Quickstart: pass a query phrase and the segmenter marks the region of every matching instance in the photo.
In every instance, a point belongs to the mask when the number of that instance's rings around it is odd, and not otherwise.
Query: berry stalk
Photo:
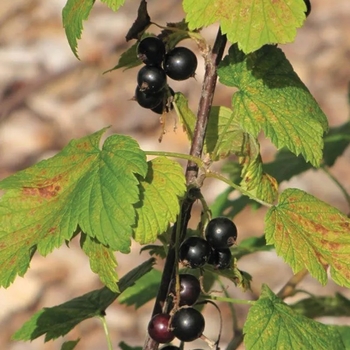
[[[222,35],[220,28],[219,28],[215,42],[212,51],[206,58],[205,73],[197,115],[197,119],[190,151],[190,156],[201,158],[205,135],[209,117],[209,113],[211,108],[217,80],[217,67],[222,59],[227,40],[225,35]],[[177,224],[176,222],[173,228],[171,240],[168,253],[165,264],[160,285],[154,306],[152,315],[162,312],[162,307],[166,300],[170,284],[174,276],[176,260],[175,257]],[[193,204],[197,198],[198,187],[196,188],[191,187],[196,181],[198,173],[198,165],[192,161],[189,161],[186,169],[186,182],[189,189],[187,195],[183,201],[181,206],[180,217],[180,237],[178,237],[179,244],[183,241],[188,223],[191,216],[191,211]],[[156,350],[159,344],[147,336],[143,349],[146,350]]]

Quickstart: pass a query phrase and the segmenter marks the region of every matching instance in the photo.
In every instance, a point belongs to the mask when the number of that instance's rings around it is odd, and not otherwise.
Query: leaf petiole
[[[109,332],[107,324],[105,317],[101,315],[99,317],[102,323],[103,327],[107,342],[108,350],[113,350],[113,348]]]
[[[160,156],[177,158],[186,160],[191,161],[198,165],[198,167],[203,167],[205,166],[203,160],[197,157],[192,156],[187,154],[173,152],[153,151],[145,151],[146,156],[147,155],[154,156]]]
[[[214,172],[209,171],[207,172],[206,172],[205,176],[211,178],[215,178],[224,182],[235,189],[241,192],[242,194],[247,196],[253,200],[263,205],[264,206],[271,208],[273,205],[262,200],[254,196],[249,192],[245,190],[238,185],[233,182],[222,175],[218,173],[214,173]]]
[[[218,301],[231,303],[236,304],[245,304],[252,305],[257,301],[252,300],[236,299],[228,297],[224,297],[211,295],[206,295],[205,298],[207,299],[214,300]]]

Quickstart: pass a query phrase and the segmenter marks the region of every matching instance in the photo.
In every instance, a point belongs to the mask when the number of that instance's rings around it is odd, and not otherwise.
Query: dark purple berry
[[[189,78],[194,76],[197,66],[197,60],[196,56],[192,51],[187,48],[183,47],[177,47],[170,51],[169,51],[164,60],[163,66],[166,73],[169,77],[175,80],[185,80]]]
[[[229,248],[217,249],[213,248],[211,254],[210,258],[208,262],[209,264],[213,265],[215,269],[219,269],[220,270],[229,268],[231,264],[232,259],[232,255],[230,250]]]
[[[160,65],[164,59],[165,53],[165,46],[162,40],[156,37],[147,37],[141,40],[137,48],[137,52],[138,56],[145,64],[150,65]]]
[[[173,330],[173,334],[181,341],[186,342],[190,342],[195,340],[199,338],[202,334],[204,330],[205,326],[205,322],[204,318],[201,313],[197,310],[189,307],[190,308],[182,308],[177,311],[174,315],[172,319],[171,326]]]
[[[151,109],[155,108],[161,104],[163,100],[164,96],[164,92],[162,89],[160,92],[153,94],[146,93],[140,90],[138,86],[137,85],[135,92],[135,99],[139,104],[140,106],[144,108]]]
[[[236,241],[237,237],[237,229],[234,223],[229,219],[225,217],[218,217],[211,220],[208,224],[205,231],[205,235],[207,240],[212,247],[218,249],[228,248],[233,245]]]
[[[156,314],[150,321],[148,325],[148,332],[151,338],[155,341],[159,343],[167,343],[171,342],[174,338],[175,337],[173,333],[169,328],[169,325],[170,315],[166,314]]]
[[[137,80],[138,86],[140,90],[148,94],[156,93],[162,90],[166,85],[166,75],[162,68],[151,66],[144,66],[138,73]]]
[[[211,248],[208,242],[202,238],[195,236],[193,236],[188,238],[181,244],[179,252],[179,256],[180,260],[184,266],[191,268],[197,268],[203,266],[208,260],[211,252]]]
[[[200,284],[199,280],[194,276],[190,274],[181,274],[179,275],[180,287],[180,296],[179,305],[181,306],[185,305],[190,306],[194,304],[197,300],[199,296],[201,291]],[[176,293],[175,286],[175,280],[173,280],[172,289],[172,293],[174,294]]]

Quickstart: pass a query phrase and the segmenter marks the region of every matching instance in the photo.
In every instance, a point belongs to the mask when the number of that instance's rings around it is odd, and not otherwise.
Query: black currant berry
[[[173,330],[173,334],[181,341],[186,342],[190,342],[199,338],[202,334],[204,330],[205,326],[205,322],[204,318],[200,312],[193,308],[181,308],[174,314],[172,319],[171,326]]]
[[[308,17],[310,15],[311,11],[311,5],[310,0],[304,0],[304,2],[307,8],[306,13],[305,11],[305,16]]]
[[[215,269],[219,269],[220,270],[229,268],[231,264],[232,256],[231,252],[229,248],[217,249],[213,248],[211,254],[210,258],[208,262],[209,264],[213,265]]]
[[[140,106],[144,108],[151,109],[155,108],[161,104],[163,100],[164,96],[164,91],[162,90],[157,93],[153,94],[146,93],[140,90],[138,86],[137,85],[135,92],[135,99],[139,104]]]
[[[159,350],[180,350],[180,348],[176,346],[171,345],[167,345],[163,347]]]
[[[165,46],[162,40],[156,37],[147,37],[140,41],[138,46],[137,51],[138,58],[142,60],[145,64],[150,65],[160,65],[164,59],[165,53]]]
[[[166,85],[166,76],[165,72],[161,68],[153,66],[145,66],[138,72],[137,81],[138,85],[141,91],[146,92],[144,93],[151,94],[156,93],[163,89]]]
[[[180,296],[179,305],[181,306],[185,305],[190,306],[194,304],[197,300],[200,294],[201,289],[199,280],[194,276],[190,274],[181,274],[179,275],[180,287]],[[175,286],[175,279],[173,282],[172,289],[172,293],[174,294],[176,293]]]
[[[161,313],[154,316],[150,321],[148,325],[148,332],[151,338],[155,341],[159,343],[167,343],[171,342],[174,338],[175,337],[173,333],[169,328],[169,325],[170,315]]]
[[[208,260],[211,252],[211,248],[208,242],[202,238],[195,236],[193,236],[186,239],[181,245],[179,251],[179,256],[180,260],[184,266],[192,268],[197,268],[203,266]]]
[[[189,78],[194,76],[197,66],[197,59],[195,54],[190,50],[184,47],[176,47],[168,53],[165,57],[163,65],[165,71],[167,75],[171,78],[175,80],[185,80]]]
[[[163,101],[166,103],[162,103],[151,109],[154,113],[161,114],[165,113],[163,112],[168,112],[173,109],[173,103],[172,105],[173,96],[175,95],[174,90],[170,87],[168,85],[168,92],[170,93],[166,97],[167,93],[164,88],[164,96],[165,100]]]
[[[218,249],[228,248],[233,245],[236,241],[237,237],[237,229],[234,223],[229,219],[225,217],[218,217],[211,220],[208,224],[205,231],[205,235],[207,240],[212,247]]]

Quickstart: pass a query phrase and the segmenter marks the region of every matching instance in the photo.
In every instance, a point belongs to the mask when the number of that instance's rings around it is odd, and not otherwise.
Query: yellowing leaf
[[[66,35],[71,49],[76,57],[79,58],[77,52],[77,39],[80,39],[83,27],[83,21],[88,19],[91,10],[96,0],[68,0],[62,12],[63,27],[65,28]]]
[[[302,0],[285,0],[281,1],[261,0],[257,1],[253,0],[183,0],[183,7],[186,14],[186,20],[190,29],[192,30],[207,26],[216,22],[220,23],[222,33],[227,35],[228,40],[232,43],[238,43],[240,49],[247,53],[253,52],[265,44],[286,43],[294,41],[296,34],[296,28],[301,27],[305,19],[305,14],[306,6]]]
[[[233,95],[232,102],[235,119],[239,122],[242,129],[256,138],[262,129],[278,149],[286,147],[296,155],[302,154],[305,159],[315,166],[319,166],[322,158],[323,134],[327,129],[327,119],[315,100],[297,75],[281,50],[273,46],[265,46],[252,54],[244,55],[235,45],[230,48],[229,53],[221,63],[218,72],[221,83],[239,88],[238,92]]]
[[[188,105],[188,101],[185,96],[181,93],[176,93],[174,99],[174,107],[178,117],[190,141],[191,140],[192,140],[196,120],[196,116],[195,115],[191,110]]]
[[[170,223],[175,221],[180,209],[179,199],[185,194],[186,187],[182,168],[179,164],[164,157],[160,157],[149,162],[148,172],[146,178],[140,182],[140,195],[141,201],[135,205],[137,216],[137,221],[134,236],[135,240],[142,244],[153,242],[157,239],[157,236],[165,231]]]
[[[99,275],[101,282],[105,284],[111,291],[116,292],[120,292],[117,284],[118,280],[118,276],[116,271],[117,263],[114,253],[111,249],[103,245],[98,241],[82,233],[81,240],[81,246],[83,250],[89,258],[91,270],[95,273]]]
[[[135,175],[146,176],[147,165],[144,153],[132,138],[121,135],[114,135],[107,138],[101,150],[98,144],[105,129],[92,135],[70,142],[59,154],[1,181],[0,187],[6,191],[0,201],[0,285],[7,286],[12,282],[17,274],[22,276],[27,269],[33,252],[37,249],[39,253],[45,256],[66,240],[70,240],[78,225],[83,232],[113,250],[129,252],[132,226],[137,218],[133,204],[139,201],[139,182]]]
[[[244,343],[247,350],[330,350],[346,350],[339,332],[335,328],[323,324],[310,319],[295,312],[286,304],[281,300],[264,284],[259,300],[250,308],[247,319],[243,329],[245,335],[244,339]]]
[[[125,0],[101,0],[101,2],[105,3],[108,7],[114,11],[117,11],[125,2]]]
[[[220,158],[224,158],[231,154],[241,155],[243,152],[242,150],[244,139],[248,137],[244,132],[235,118],[231,109],[223,106],[213,106],[210,112],[205,142],[205,152],[211,153],[211,159],[216,160]]]
[[[305,267],[309,270],[310,274],[323,284],[327,283],[327,269],[329,265],[332,277],[335,282],[342,286],[350,287],[350,219],[335,208],[321,201],[309,194],[297,189],[287,189],[279,196],[279,203],[268,211],[265,220],[265,231],[267,243],[275,245],[277,254],[283,257],[296,273]]]

